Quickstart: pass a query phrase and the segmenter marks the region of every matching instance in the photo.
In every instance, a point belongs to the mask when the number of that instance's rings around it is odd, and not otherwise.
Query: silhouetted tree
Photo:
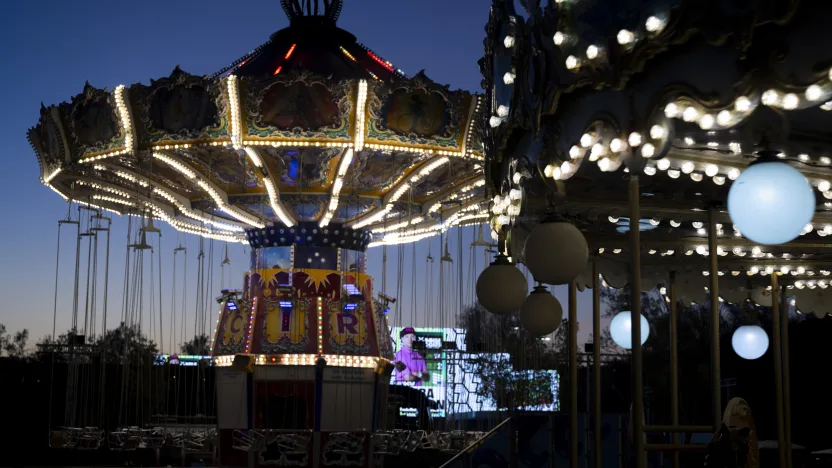
[[[53,353],[62,359],[82,347],[93,348],[93,353],[82,353],[85,355],[100,354],[109,362],[126,362],[139,358],[150,358],[158,352],[156,344],[145,335],[137,326],[121,323],[117,328],[108,330],[101,336],[88,338],[81,335],[73,328],[55,338],[48,336],[41,339],[37,344],[40,356]]]
[[[209,355],[209,337],[204,334],[197,335],[191,340],[181,345],[180,349],[183,354],[192,355]]]
[[[104,335],[98,338],[95,343],[104,353],[107,360],[112,362],[129,360],[135,358],[150,358],[158,352],[156,344],[145,335],[142,332],[136,325],[128,325],[122,322],[117,328],[106,331]]]
[[[7,357],[18,359],[22,359],[26,358],[28,354],[26,349],[29,333],[27,328],[20,331],[15,332],[14,335],[8,334],[5,325],[0,324],[0,355],[4,351]]]
[[[553,336],[540,339],[532,337],[521,328],[517,316],[497,316],[476,305],[464,309],[460,317],[459,326],[466,329],[466,349],[471,354],[468,363],[471,372],[481,381],[476,390],[477,394],[495,401],[499,408],[512,410],[552,403],[554,396],[551,391],[551,382],[549,370],[563,370],[559,354],[565,350],[568,333],[568,322],[563,322]]]

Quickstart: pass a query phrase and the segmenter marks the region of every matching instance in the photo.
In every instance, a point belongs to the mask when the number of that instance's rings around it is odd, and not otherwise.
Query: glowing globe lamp
[[[767,351],[769,344],[769,339],[765,331],[759,325],[745,325],[740,327],[733,333],[732,340],[732,346],[737,355],[744,359],[753,360],[760,358]]]
[[[610,333],[613,340],[617,345],[625,349],[632,349],[632,313],[629,311],[622,311],[615,315],[610,324]],[[650,327],[649,323],[643,315],[639,314],[641,327],[641,344],[643,345],[649,337]]]
[[[785,163],[765,159],[749,166],[731,186],[728,196],[728,210],[732,221],[746,238],[758,243],[770,245],[786,243],[798,237],[805,226],[812,220],[816,206],[815,196],[811,186],[805,177],[797,170]]]

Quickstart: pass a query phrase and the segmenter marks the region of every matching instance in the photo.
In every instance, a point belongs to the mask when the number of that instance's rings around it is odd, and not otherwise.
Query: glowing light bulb
[[[579,62],[576,56],[571,55],[566,58],[565,63],[567,69],[572,70],[576,69],[578,67],[579,63]]]
[[[662,139],[665,135],[666,133],[665,128],[659,125],[653,125],[650,129],[650,137],[655,140],[657,140]]]
[[[655,33],[659,32],[665,27],[666,21],[658,16],[651,16],[647,18],[645,24],[645,28],[648,32]]]
[[[776,104],[779,98],[779,93],[775,90],[771,89],[764,92],[761,97],[761,100],[764,105],[770,106]]]
[[[789,93],[784,96],[782,101],[782,105],[784,109],[791,110],[796,109],[799,104],[799,97],[793,93]]]
[[[584,148],[586,148],[591,147],[594,141],[594,137],[590,133],[586,133],[584,134],[583,134],[580,140],[580,145]]]
[[[807,88],[805,94],[807,101],[816,101],[820,99],[823,93],[823,91],[821,87],[817,85],[812,85]]]
[[[713,115],[709,114],[705,114],[699,119],[699,124],[701,128],[706,130],[710,129],[714,126],[715,120]]]
[[[632,43],[635,39],[635,34],[627,29],[623,29],[618,32],[617,36],[617,40],[619,44],[624,45]]]
[[[595,45],[591,45],[587,47],[586,54],[587,58],[592,59],[594,59],[598,57],[600,53],[600,48]]]
[[[746,96],[740,96],[735,102],[734,106],[737,111],[744,112],[749,110],[751,106],[751,102]]]
[[[719,171],[719,167],[716,165],[712,164],[708,164],[705,169],[705,173],[707,176],[712,177],[716,175]]]

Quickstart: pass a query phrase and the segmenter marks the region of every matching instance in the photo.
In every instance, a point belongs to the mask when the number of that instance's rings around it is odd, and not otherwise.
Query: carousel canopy
[[[42,182],[66,199],[122,213],[157,217],[183,232],[230,241],[248,242],[245,230],[295,226],[299,223],[335,224],[374,232],[371,244],[414,241],[460,223],[479,222],[488,216],[479,208],[484,192],[480,122],[481,97],[434,83],[421,72],[411,79],[336,25],[342,1],[282,2],[291,25],[273,34],[268,42],[212,76],[195,76],[176,68],[169,77],[107,90],[89,85],[69,102],[42,108],[40,122],[27,133],[40,165]]]
[[[511,254],[522,263],[524,240],[540,219],[555,211],[581,228],[608,283],[621,287],[627,282],[627,270],[632,251],[627,234],[630,228],[628,197],[632,175],[637,175],[642,275],[650,287],[676,273],[681,285],[690,285],[690,300],[702,300],[709,284],[711,248],[718,253],[719,294],[727,300],[741,301],[749,297],[762,304],[773,272],[781,276],[780,283],[792,288],[799,310],[823,315],[832,311],[823,297],[832,280],[832,177],[832,145],[828,130],[832,125],[831,37],[826,20],[832,12],[829,2],[760,0],[745,2],[658,0],[631,4],[575,0],[525,1],[495,0],[487,30],[486,53],[481,65],[485,79],[488,127],[485,140],[492,229],[507,233]],[[809,182],[814,214],[793,241],[766,246],[750,239],[737,224],[737,212],[728,213],[728,194],[741,176],[762,155],[795,169]],[[760,221],[785,223],[793,213],[783,209]],[[775,177],[763,185],[773,190],[787,183],[786,177]],[[591,285],[590,273],[579,280]],[[773,204],[782,201],[782,194],[769,201]]]

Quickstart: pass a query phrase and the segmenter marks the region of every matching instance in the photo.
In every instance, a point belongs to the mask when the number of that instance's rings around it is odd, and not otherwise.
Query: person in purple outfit
[[[422,382],[429,380],[429,374],[427,371],[425,360],[420,354],[413,350],[413,345],[417,338],[416,331],[412,328],[408,327],[401,330],[400,337],[401,349],[395,353],[396,367],[396,382],[415,382],[414,386],[421,386]]]

